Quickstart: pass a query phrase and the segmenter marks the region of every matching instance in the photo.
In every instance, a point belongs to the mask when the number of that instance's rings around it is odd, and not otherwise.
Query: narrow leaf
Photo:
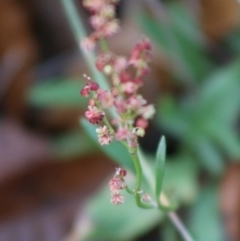
[[[74,156],[79,155],[84,155],[91,152],[96,150],[96,146],[90,139],[86,134],[81,131],[77,130],[74,130],[74,131],[59,135],[58,136],[51,139],[51,149],[54,156],[61,160],[68,160],[68,158]]]
[[[163,136],[160,141],[157,151],[156,158],[156,166],[155,171],[156,169],[155,176],[155,180],[156,182],[155,187],[155,191],[157,199],[158,201],[161,193],[163,179],[164,173],[165,158],[166,154],[166,141],[164,136]]]
[[[85,98],[80,98],[79,92],[86,82],[78,80],[71,79],[65,80],[67,79],[57,79],[53,80],[44,81],[43,83],[39,83],[30,88],[27,96],[29,104],[36,106],[45,108],[46,107],[57,107],[61,106],[68,107],[85,107],[87,102]]]

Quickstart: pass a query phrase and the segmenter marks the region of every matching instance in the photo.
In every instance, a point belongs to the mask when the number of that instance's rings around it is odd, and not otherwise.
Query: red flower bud
[[[83,97],[88,97],[90,93],[90,89],[89,86],[85,86],[81,91],[82,92],[80,92]]]
[[[127,173],[128,172],[124,169],[121,169],[120,172],[120,176],[125,177]]]
[[[96,82],[92,82],[90,85],[90,89],[93,91],[94,91],[98,90],[99,86]]]

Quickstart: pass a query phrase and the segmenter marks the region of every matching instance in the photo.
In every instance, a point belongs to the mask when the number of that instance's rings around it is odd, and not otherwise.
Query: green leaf
[[[194,145],[195,146],[194,148],[202,164],[212,175],[216,175],[218,176],[222,174],[224,169],[224,161],[219,149],[215,147],[215,146],[209,139],[205,137],[201,137],[196,141]]]
[[[176,4],[164,5],[164,17],[156,19],[146,13],[142,13],[140,17],[140,23],[146,33],[158,46],[161,52],[165,53],[165,57],[170,59],[171,63],[171,74],[172,74],[183,83],[192,83],[201,79],[211,70],[213,65],[207,56],[205,51],[206,47],[205,42],[203,39],[200,29],[193,17],[189,13],[189,12],[183,4]]]
[[[162,187],[164,173],[164,169],[166,156],[166,141],[164,136],[163,136],[160,141],[158,147],[156,157],[155,175],[155,191],[157,200],[161,199],[160,198],[161,191]]]
[[[157,107],[158,107],[157,116],[158,123],[156,124],[159,124],[165,128],[171,133],[177,137],[182,139],[186,137],[186,133],[189,132],[189,129],[191,125],[190,120],[191,122],[189,115],[182,105],[181,107],[174,98],[170,96],[163,96],[162,97]]]
[[[71,106],[76,107],[85,107],[88,101],[79,94],[81,90],[85,83],[79,80],[71,80],[57,79],[55,80],[45,81],[42,83],[37,84],[31,87],[28,93],[28,102],[32,105],[43,107],[67,106],[67,107]]]
[[[221,148],[221,149],[225,151],[229,157],[236,159],[240,159],[240,140],[238,135],[232,128],[232,127],[220,122],[215,122],[213,121],[210,125],[210,122],[207,130],[206,130],[208,135],[214,140],[214,142],[218,144]]]
[[[119,164],[119,165],[128,169],[134,173],[135,173],[135,169],[130,156],[126,148],[119,142],[113,141],[110,145],[106,146],[102,146],[98,143],[97,136],[95,129],[97,129],[95,127],[86,120],[82,118],[81,123],[81,124],[90,137],[94,142],[99,144],[100,147],[103,152],[108,155],[111,159]]]
[[[78,129],[68,133],[60,135],[51,139],[51,148],[53,155],[57,157],[59,159],[63,159],[74,156],[79,155],[83,155],[90,152],[94,150],[96,150],[96,146],[84,132]]]
[[[198,193],[198,183],[197,179],[198,171],[198,165],[196,161],[191,157],[185,154],[186,155],[179,155],[172,158],[168,158],[168,161],[166,162],[165,169],[163,187],[162,189],[167,196],[169,200],[173,200],[178,203],[188,205],[195,200]]]
[[[240,59],[227,66],[216,71],[210,76],[205,80],[205,84],[201,86],[199,90],[198,97],[198,104],[194,107],[196,107],[196,111],[199,122],[205,121],[212,121],[213,119],[217,122],[221,121],[229,124],[233,124],[237,117],[240,110],[240,73]]]
[[[221,217],[219,211],[219,200],[218,185],[212,185],[207,187],[200,193],[198,198],[195,204],[190,208],[189,227],[191,232],[197,241],[224,241],[224,235],[223,231],[224,229],[221,223]]]

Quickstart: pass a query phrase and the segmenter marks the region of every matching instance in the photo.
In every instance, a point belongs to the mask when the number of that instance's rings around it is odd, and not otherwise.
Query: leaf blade
[[[164,169],[166,156],[166,140],[164,136],[160,139],[160,140],[157,151],[156,158],[155,176],[155,191],[156,197],[159,203],[160,197],[159,199],[161,192],[162,186],[164,173]]]

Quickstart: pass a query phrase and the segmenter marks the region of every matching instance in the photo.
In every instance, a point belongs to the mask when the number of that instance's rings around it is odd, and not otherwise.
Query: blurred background
[[[112,207],[109,203],[109,194],[106,190],[108,180],[117,165],[99,149],[98,145],[88,137],[79,124],[79,120],[86,107],[86,103],[78,93],[84,84],[83,73],[89,73],[73,36],[60,0],[0,0],[0,198],[0,241],[73,241],[82,240],[101,241],[130,240],[141,241],[148,240],[181,241],[179,235],[164,214],[142,211],[136,208],[130,196],[122,207]],[[164,186],[164,190],[171,199],[181,204],[178,213],[197,241],[240,241],[240,27],[240,3],[236,0],[122,0],[118,6],[118,16],[122,22],[122,31],[109,41],[111,48],[119,54],[128,54],[135,43],[143,34],[149,37],[153,43],[152,73],[146,78],[145,86],[142,91],[148,101],[156,105],[157,113],[148,130],[147,134],[141,141],[141,145],[150,163],[153,158],[160,135],[167,137],[168,150]],[[86,28],[91,31],[87,22],[88,13],[82,9],[80,0],[75,1]]]

